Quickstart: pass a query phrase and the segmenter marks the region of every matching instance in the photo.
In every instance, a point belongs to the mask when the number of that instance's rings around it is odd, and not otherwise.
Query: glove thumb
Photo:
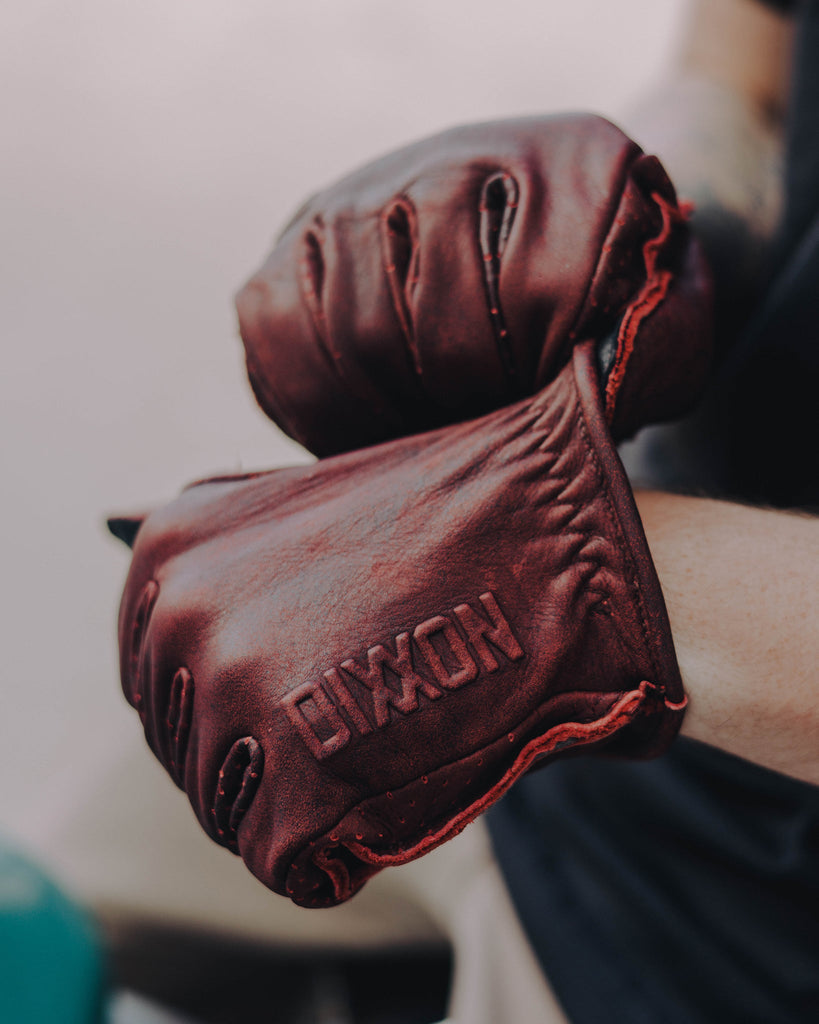
[[[138,532],[148,514],[148,512],[109,516],[106,520],[106,524],[111,534],[132,549]]]

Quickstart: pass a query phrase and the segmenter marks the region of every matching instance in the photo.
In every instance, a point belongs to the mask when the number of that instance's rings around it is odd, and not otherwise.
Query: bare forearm
[[[702,499],[642,491],[636,497],[665,596],[681,670],[691,703],[682,730],[686,735],[781,772],[819,785],[819,522],[817,518]]]
[[[766,272],[770,244],[780,220],[783,202],[783,117],[789,96],[792,21],[754,0],[692,0],[676,56],[661,79],[621,117],[625,127],[646,150],[660,156],[680,195],[694,204],[692,224],[705,247],[714,272],[719,343],[726,344],[737,334],[756,300],[759,282]]]
[[[781,117],[787,102],[793,34],[792,19],[754,0],[694,0],[689,4],[687,24],[683,33],[676,66],[677,73],[701,76],[727,87],[769,116],[777,119]]]

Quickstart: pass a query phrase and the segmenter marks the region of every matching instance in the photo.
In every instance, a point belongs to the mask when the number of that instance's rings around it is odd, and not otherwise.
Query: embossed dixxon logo
[[[471,604],[459,604],[449,615],[439,614],[420,623],[412,631],[399,633],[391,643],[378,643],[367,650],[365,665],[351,657],[323,673],[323,682],[307,682],[287,694],[281,701],[282,707],[313,755],[320,761],[340,752],[350,741],[354,732],[363,736],[390,723],[390,706],[406,716],[419,708],[419,692],[432,701],[471,682],[483,672],[495,672],[499,667],[496,651],[513,661],[523,658],[524,652],[492,593],[487,591]],[[366,695],[365,708],[354,695],[353,688]],[[421,674],[420,661],[425,663],[429,673]],[[396,683],[388,686],[387,671]]]

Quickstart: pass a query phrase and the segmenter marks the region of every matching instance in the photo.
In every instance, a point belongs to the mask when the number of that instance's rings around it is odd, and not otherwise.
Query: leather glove
[[[200,483],[148,518],[138,531],[119,618],[122,683],[127,699],[139,711],[149,745],[187,795],[204,830],[236,853],[265,885],[305,906],[328,906],[349,898],[380,868],[414,859],[456,834],[533,765],[583,749],[644,758],[664,751],[679,727],[685,701],[662,597],[630,490],[609,434],[595,348],[591,342],[576,346],[567,365],[541,393],[478,419],[301,467]],[[133,533],[137,521],[113,523],[114,532]]]
[[[578,115],[464,126],[404,148],[366,167],[310,200],[287,226],[266,263],[238,295],[237,304],[250,381],[262,408],[288,433],[320,457],[472,417],[536,392],[558,374],[576,343],[597,339],[608,376],[607,417],[616,440],[646,423],[676,417],[688,408],[701,389],[712,349],[710,290],[700,251],[689,232],[672,186],[659,163],[601,117]]]

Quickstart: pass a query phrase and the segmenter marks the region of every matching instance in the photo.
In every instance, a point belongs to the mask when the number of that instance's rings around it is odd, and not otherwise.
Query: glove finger
[[[462,127],[402,149],[352,174],[310,201],[288,228],[270,258],[236,299],[252,385],[264,409],[311,450],[324,455],[479,415],[543,387],[566,364],[572,345],[589,338],[600,341],[614,331],[620,365],[611,390],[619,390],[624,374],[622,354],[635,348],[637,326],[642,332],[670,291],[669,272],[681,246],[664,244],[664,263],[658,263],[649,245],[663,230],[663,212],[652,194],[659,191],[668,210],[676,209],[673,190],[656,162],[642,157],[639,147],[608,122],[591,116],[568,116]],[[695,340],[649,345],[672,353],[664,366],[674,413],[697,389],[684,380],[679,402],[672,385],[676,368],[687,374],[684,352],[699,366],[707,362],[707,312],[696,287],[677,288],[683,320],[689,303],[698,308]],[[640,386],[631,388],[632,422],[641,420]],[[676,338],[673,328],[679,314],[664,317],[665,332]],[[650,416],[662,411],[664,402],[647,400]],[[615,332],[627,313],[621,339]],[[638,375],[642,384],[653,365]]]
[[[297,251],[298,239],[294,232],[289,232],[273,252],[262,268],[237,294],[236,303],[241,333],[244,340],[249,381],[260,406],[291,436],[312,451],[321,451],[321,438],[333,435],[343,414],[333,399],[340,389],[339,374],[331,353],[323,343],[309,306],[303,301],[299,274],[302,260],[309,257]]]
[[[264,762],[262,747],[241,719],[253,708],[238,709],[238,716],[225,715],[225,705],[231,699],[230,686],[214,687],[210,669],[220,658],[207,623],[214,622],[214,608],[196,598],[201,586],[191,592],[174,579],[148,588],[153,600],[140,661],[140,686],[144,731],[150,747],[179,788],[186,791],[201,825],[215,841],[238,853],[237,833],[261,780]],[[235,666],[227,674],[234,680],[241,679],[242,666]]]

